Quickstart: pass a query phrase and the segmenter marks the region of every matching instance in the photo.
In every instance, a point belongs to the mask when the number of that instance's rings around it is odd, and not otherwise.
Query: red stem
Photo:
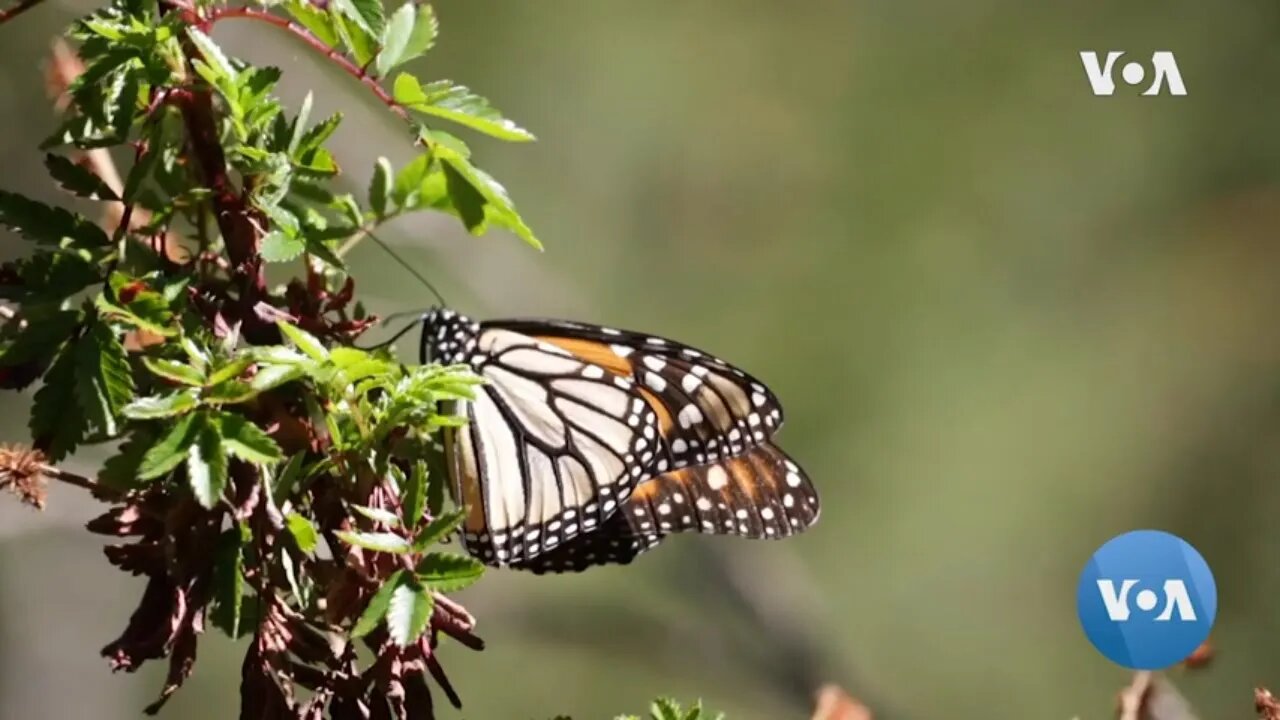
[[[260,9],[246,7],[214,9],[205,20],[211,24],[223,19],[243,18],[264,22],[285,30],[300,39],[313,49],[331,60],[347,73],[369,87],[376,97],[406,122],[412,122],[409,112],[385,90],[376,78],[368,74],[366,69],[359,67],[338,50],[329,46],[304,27],[294,22]]]
[[[6,9],[0,10],[0,24],[7,22],[22,13],[40,3],[42,0],[23,0],[16,5]]]

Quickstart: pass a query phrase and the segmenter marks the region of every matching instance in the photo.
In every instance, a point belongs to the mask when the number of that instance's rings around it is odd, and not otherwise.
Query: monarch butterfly
[[[607,563],[626,564],[673,532],[690,531],[777,539],[802,531],[817,521],[819,498],[804,471],[771,441],[784,419],[773,392],[747,373],[700,350],[661,337],[584,324],[550,320],[501,320],[478,322],[442,307],[422,316],[421,360],[468,364],[486,382],[456,410],[469,421],[462,428],[446,428],[443,447],[455,498],[467,509],[461,535],[465,549],[484,563],[542,573],[576,571]]]

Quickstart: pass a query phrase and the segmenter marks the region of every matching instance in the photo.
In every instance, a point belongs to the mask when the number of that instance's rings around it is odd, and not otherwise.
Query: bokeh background
[[[816,684],[837,681],[889,718],[1106,718],[1125,676],[1085,641],[1074,613],[1075,582],[1088,555],[1113,534],[1139,527],[1162,527],[1192,540],[1214,567],[1221,596],[1213,667],[1174,679],[1204,717],[1248,717],[1254,683],[1280,683],[1280,533],[1280,185],[1280,6],[1263,0],[1078,3],[918,0],[787,3],[440,0],[441,43],[414,69],[472,85],[540,137],[530,147],[475,140],[478,161],[506,184],[548,248],[541,256],[507,235],[468,238],[450,218],[402,219],[384,235],[440,285],[456,307],[477,316],[556,315],[664,334],[728,357],[770,383],[789,411],[781,441],[810,471],[824,499],[823,520],[807,535],[781,544],[679,536],[631,566],[552,578],[494,572],[464,595],[490,648],[478,654],[448,647],[445,660],[473,718],[602,718],[643,709],[656,693],[703,699],[735,720],[807,718]],[[82,492],[60,489],[43,515],[0,501],[0,718],[135,718],[160,686],[162,667],[114,678],[96,652],[123,627],[142,585],[108,567],[82,523],[96,512]],[[362,188],[379,154],[403,164],[412,152],[397,121],[353,82],[274,29],[227,22],[215,36],[235,55],[285,68],[284,97],[295,105],[312,88],[320,109],[347,112],[337,147],[351,188]],[[84,5],[51,0],[0,31],[0,186],[55,199],[34,146],[53,122],[37,71],[52,38]],[[1175,51],[1188,97],[1092,96],[1077,54],[1082,50]],[[194,676],[164,716],[200,719],[234,717],[241,647],[209,635]],[[428,293],[370,243],[352,257],[370,307],[388,312],[429,305]],[[1,397],[0,440],[23,441],[27,397]],[[18,239],[0,233],[0,255],[22,252]],[[73,465],[89,472],[101,457],[85,453]]]

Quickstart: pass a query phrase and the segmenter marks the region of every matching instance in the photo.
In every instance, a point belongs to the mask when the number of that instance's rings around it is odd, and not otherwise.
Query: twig
[[[39,4],[43,0],[23,0],[16,5],[6,9],[0,10],[0,24],[4,24],[24,12]]]
[[[407,122],[413,122],[408,112],[381,84],[378,79],[370,75],[365,69],[356,65],[341,52],[325,43],[304,27],[294,22],[260,9],[243,7],[245,8],[223,8],[211,12],[207,18],[207,23],[212,24],[224,19],[238,18],[255,20],[269,24],[285,30],[301,40],[313,49],[331,60],[347,73],[369,87],[376,97],[397,115]]]

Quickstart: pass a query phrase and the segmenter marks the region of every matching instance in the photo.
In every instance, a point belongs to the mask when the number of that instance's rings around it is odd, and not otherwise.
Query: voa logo
[[[1173,53],[1169,51],[1157,51],[1151,54],[1149,75],[1147,66],[1140,62],[1132,61],[1123,64],[1120,70],[1120,78],[1129,86],[1137,86],[1150,76],[1152,82],[1141,94],[1145,96],[1159,95],[1164,89],[1170,95],[1185,96],[1187,92]],[[1125,51],[1110,51],[1106,53],[1105,59],[1101,59],[1097,51],[1081,51],[1080,56],[1087,79],[1094,95],[1112,95],[1115,90],[1115,79],[1114,74],[1118,61],[1125,55]]]
[[[1158,622],[1173,621],[1176,610],[1177,620],[1184,622],[1195,622],[1197,618],[1184,581],[1180,579],[1165,579],[1162,585],[1162,592],[1165,603],[1162,611],[1151,620]],[[1139,583],[1139,579],[1123,579],[1118,590],[1115,581],[1108,579],[1101,579],[1096,581],[1101,598],[1110,620],[1117,622],[1129,621],[1131,613],[1129,602],[1131,592]],[[1160,593],[1149,588],[1144,588],[1137,592],[1134,600],[1138,609],[1143,612],[1152,612],[1160,602]]]
[[[1182,538],[1158,530],[1137,530],[1117,536],[1098,549],[1086,564],[1079,580],[1077,591],[1077,610],[1082,627],[1088,639],[1104,656],[1125,667],[1142,670],[1158,670],[1181,663],[1207,639],[1216,615],[1217,597],[1213,575],[1201,554]]]

